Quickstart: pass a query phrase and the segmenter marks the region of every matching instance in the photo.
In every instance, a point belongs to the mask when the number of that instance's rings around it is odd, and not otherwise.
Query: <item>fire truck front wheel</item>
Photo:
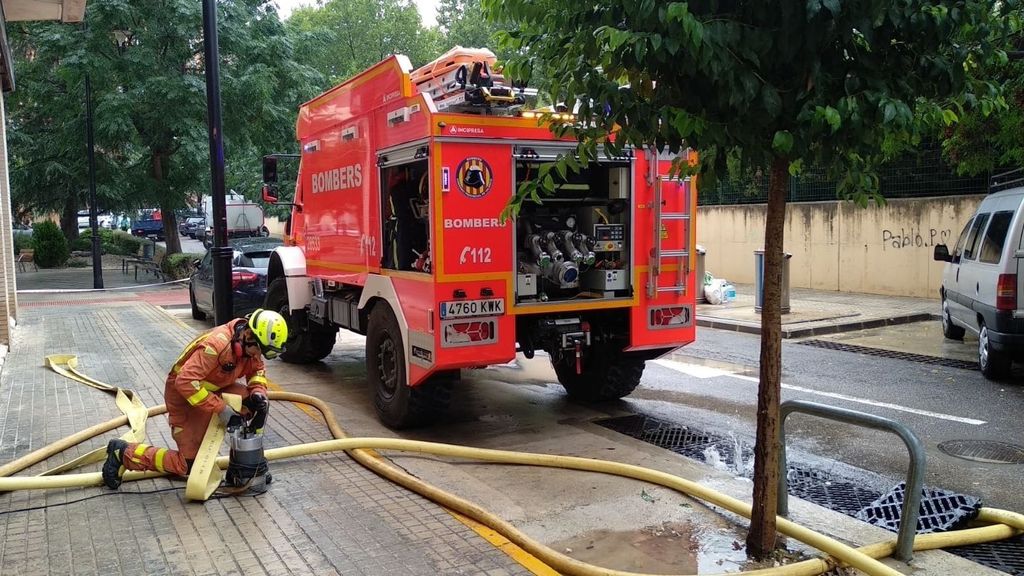
[[[581,364],[581,371],[577,373],[575,356],[566,352],[559,357],[552,356],[552,363],[559,381],[571,399],[586,402],[594,402],[619,399],[629,395],[639,385],[645,366],[645,359],[614,352],[609,349],[602,350],[595,348],[586,356]]]
[[[374,395],[374,405],[380,421],[391,428],[398,429],[423,425],[433,421],[446,411],[451,394],[452,383],[449,379],[431,378],[415,387],[408,386],[404,346],[398,321],[388,304],[380,302],[371,309],[366,341],[366,360],[367,372]]]
[[[307,320],[304,311],[290,311],[288,304],[287,284],[285,278],[277,278],[270,283],[265,301],[265,308],[277,311],[287,320],[289,331],[289,338],[285,349],[280,358],[286,362],[300,364],[308,364],[321,360],[330,354],[336,342],[336,330],[328,329],[320,326]]]

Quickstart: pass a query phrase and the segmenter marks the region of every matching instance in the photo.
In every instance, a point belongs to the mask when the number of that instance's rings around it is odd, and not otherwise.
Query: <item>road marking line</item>
[[[484,539],[528,570],[536,576],[556,576],[560,574],[534,556],[492,529],[474,520],[455,511],[445,508],[446,511],[456,519],[472,529]]]
[[[782,383],[781,388],[788,390],[832,398],[879,407],[950,421],[972,425],[985,425],[987,421],[980,420],[912,408],[905,406],[835,393],[820,391],[799,386]],[[657,364],[676,371],[699,378],[708,378],[725,376],[758,384],[759,378],[735,373],[720,369],[668,360],[655,360]]]

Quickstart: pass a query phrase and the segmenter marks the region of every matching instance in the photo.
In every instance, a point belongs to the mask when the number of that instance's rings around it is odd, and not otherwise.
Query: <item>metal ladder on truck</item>
[[[685,194],[681,201],[683,206],[681,212],[664,212],[663,207],[664,201],[663,190],[664,184],[676,180],[668,176],[659,175],[659,151],[653,147],[649,149],[651,157],[649,163],[648,182],[654,189],[653,243],[651,253],[651,261],[648,267],[647,294],[650,299],[662,292],[675,292],[679,294],[686,294],[686,279],[690,269],[691,256],[690,227],[691,214],[690,177],[684,178],[679,189]],[[662,249],[662,231],[665,221],[682,221],[686,223],[682,249]],[[668,286],[659,286],[658,281],[665,261],[676,263],[675,283]]]

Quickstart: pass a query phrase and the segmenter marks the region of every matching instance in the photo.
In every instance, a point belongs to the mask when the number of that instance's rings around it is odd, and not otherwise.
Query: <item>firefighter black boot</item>
[[[123,458],[124,452],[128,445],[126,441],[118,439],[113,439],[108,442],[106,459],[102,468],[102,477],[105,485],[110,489],[117,490],[122,482],[122,476],[124,471],[123,462]]]

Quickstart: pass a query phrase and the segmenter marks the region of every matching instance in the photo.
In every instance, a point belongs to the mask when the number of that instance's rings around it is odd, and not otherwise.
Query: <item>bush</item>
[[[91,266],[91,262],[83,258],[72,258],[67,261],[67,267],[72,268],[82,268]]]
[[[145,240],[136,237],[124,232],[114,230],[100,229],[101,254],[107,254],[127,256],[136,256],[140,254],[142,244]],[[72,243],[72,250],[91,251],[92,231],[88,229],[82,231],[78,240]]]
[[[60,228],[53,222],[48,220],[34,224],[33,229],[32,243],[34,251],[34,259],[39,267],[50,268],[63,266],[69,257],[68,242]]]
[[[203,254],[187,253],[179,253],[164,257],[161,261],[161,270],[168,280],[175,280],[184,278],[190,275],[193,270],[193,261],[202,258]]]
[[[13,236],[13,246],[15,257],[19,254],[22,249],[33,249],[32,236],[25,234],[21,234],[15,233]]]

